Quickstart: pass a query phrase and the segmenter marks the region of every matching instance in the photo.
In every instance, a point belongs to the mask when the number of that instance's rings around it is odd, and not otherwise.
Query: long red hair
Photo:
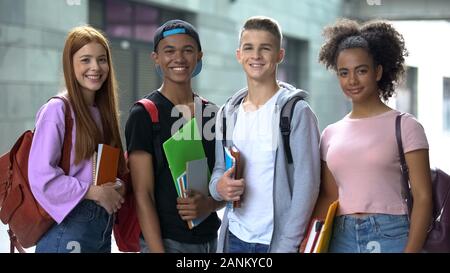
[[[105,143],[117,147],[121,150],[119,169],[122,174],[126,170],[125,162],[119,128],[119,118],[117,85],[110,51],[109,42],[101,32],[90,26],[80,26],[72,29],[69,33],[66,39],[62,58],[64,78],[69,100],[72,106],[75,115],[76,125],[75,158],[75,165],[85,159],[89,159],[94,153],[99,143]],[[95,100],[95,104],[98,108],[100,113],[103,132],[97,126],[90,113],[87,103],[84,101],[80,85],[76,79],[73,62],[73,56],[79,49],[92,42],[98,43],[104,47],[107,55],[107,59],[109,67],[109,72],[107,78],[100,89],[96,91]]]

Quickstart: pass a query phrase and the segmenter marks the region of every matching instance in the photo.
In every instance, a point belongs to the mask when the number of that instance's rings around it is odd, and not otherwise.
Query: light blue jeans
[[[111,252],[111,236],[114,219],[113,215],[109,215],[105,209],[94,202],[90,200],[83,200],[77,205],[59,225],[55,224],[38,242],[35,251],[37,253],[107,253]]]
[[[344,215],[336,217],[334,221],[332,238],[331,239],[328,252],[335,253],[399,253],[403,251],[407,243],[409,230],[409,222],[406,215],[373,214],[361,217],[357,217],[349,215]]]

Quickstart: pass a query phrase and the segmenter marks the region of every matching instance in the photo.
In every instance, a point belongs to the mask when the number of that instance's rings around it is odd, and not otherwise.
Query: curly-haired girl
[[[414,202],[409,221],[407,215],[407,206],[402,196],[402,183],[398,150],[395,135],[395,119],[400,113],[384,104],[394,93],[396,84],[404,72],[404,58],[407,54],[403,37],[389,23],[382,21],[373,21],[362,24],[346,19],[341,19],[333,25],[325,28],[324,33],[326,40],[320,51],[319,61],[336,72],[342,91],[352,102],[352,111],[341,120],[328,126],[323,132],[321,140],[322,178],[321,192],[313,216],[323,217],[329,204],[335,199],[339,199],[339,209],[334,222],[333,234],[330,243],[329,252],[420,252],[424,243],[431,217],[431,181],[429,167],[428,142],[423,127],[411,114],[402,115],[402,136],[406,160],[409,167],[411,188]]]

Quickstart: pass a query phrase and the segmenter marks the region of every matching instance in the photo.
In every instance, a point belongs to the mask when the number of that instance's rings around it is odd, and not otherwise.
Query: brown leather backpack
[[[4,224],[8,224],[9,228],[8,232],[10,237],[12,253],[16,247],[21,252],[25,252],[23,248],[34,246],[42,236],[55,222],[45,210],[40,205],[34,197],[31,191],[28,176],[28,162],[34,131],[28,130],[21,135],[10,151],[0,157],[0,218]],[[72,143],[72,134],[73,120],[71,116],[70,105],[66,97],[59,96],[54,98],[63,100],[65,105],[65,132],[61,160],[59,165],[68,175],[70,166],[70,154]]]

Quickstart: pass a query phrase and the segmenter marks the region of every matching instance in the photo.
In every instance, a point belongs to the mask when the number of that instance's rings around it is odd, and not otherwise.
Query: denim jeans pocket
[[[67,219],[70,219],[71,221],[80,222],[88,222],[92,221],[95,217],[95,215],[96,205],[91,201],[87,200],[83,200],[71,211],[67,217]]]
[[[403,238],[408,237],[409,231],[409,225],[408,221],[406,217],[402,215],[384,215],[380,217],[375,217],[376,229],[379,236],[386,239],[399,239]]]

